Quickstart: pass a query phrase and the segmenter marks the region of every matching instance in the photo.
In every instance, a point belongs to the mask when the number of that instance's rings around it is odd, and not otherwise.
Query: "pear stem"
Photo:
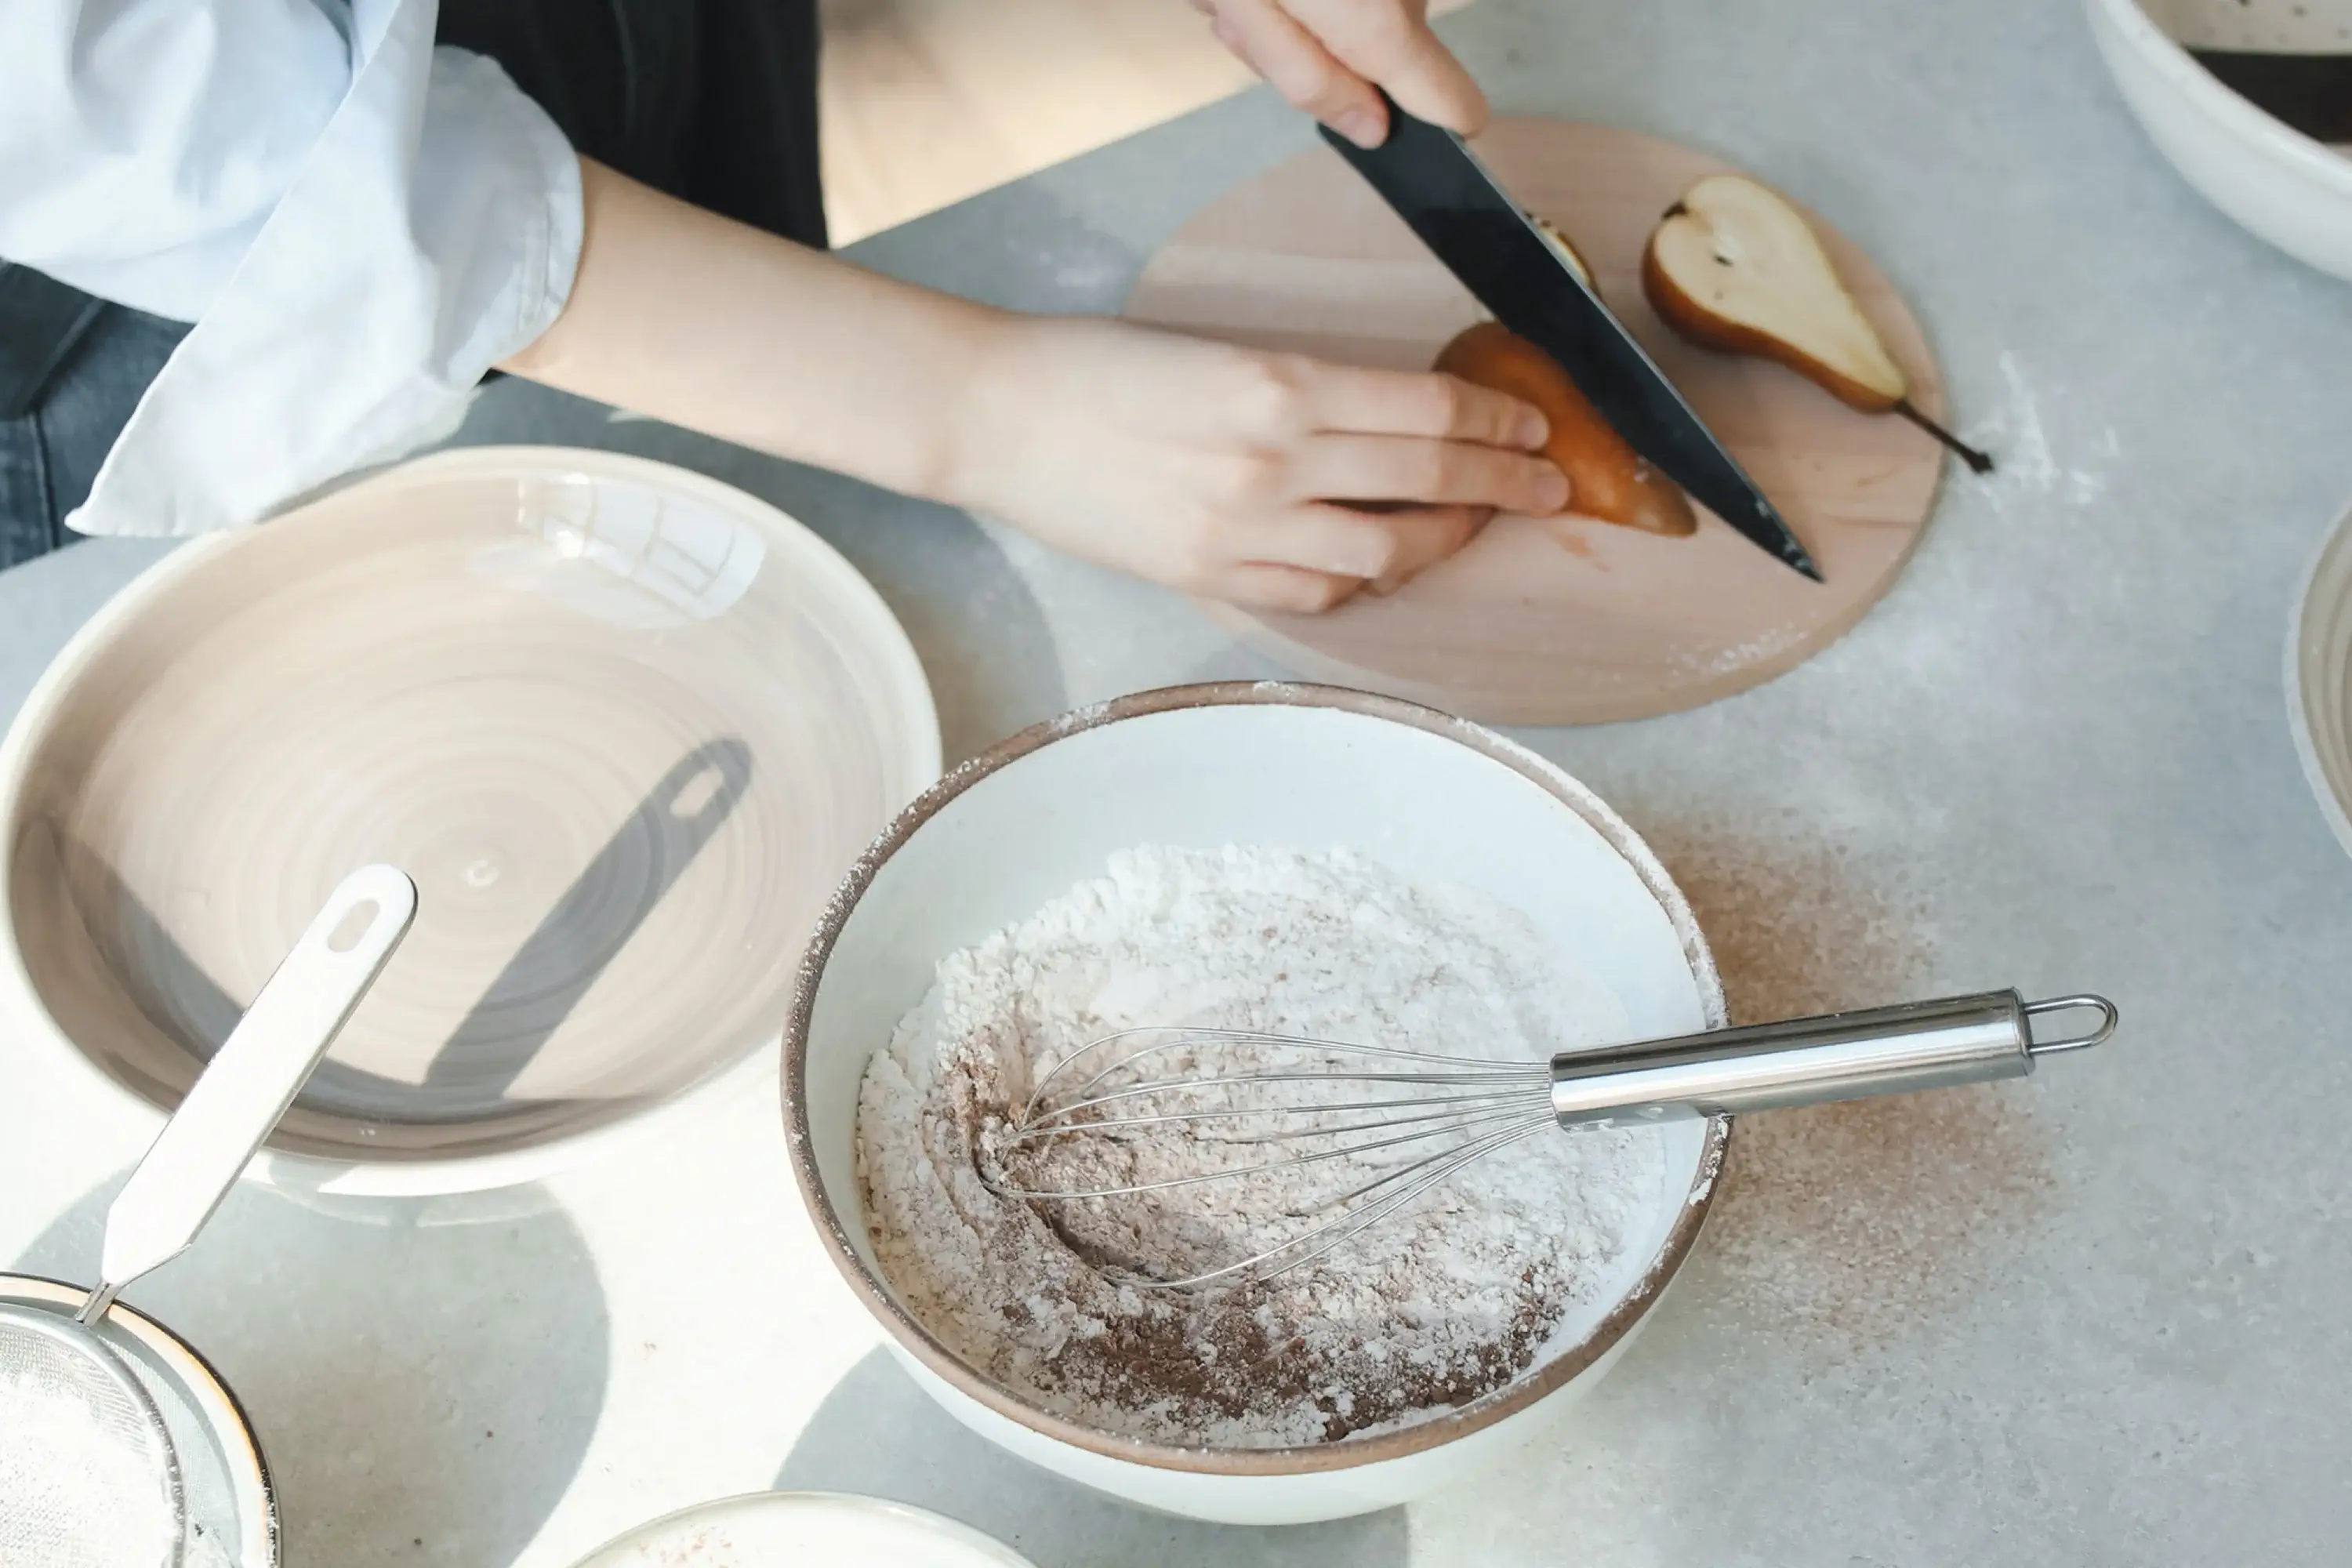
[[[1995,466],[1993,458],[1988,454],[1963,442],[1943,426],[1925,415],[1906,397],[1894,405],[1894,411],[1934,437],[1968,465],[1972,471],[1979,475],[1992,471]]]

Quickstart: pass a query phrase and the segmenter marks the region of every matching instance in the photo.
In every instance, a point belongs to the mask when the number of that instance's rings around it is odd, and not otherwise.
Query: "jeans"
[[[110,304],[82,333],[62,363],[44,384],[40,398],[27,413],[0,422],[0,570],[37,557],[79,538],[64,527],[63,518],[87,497],[99,468],[147,386],[189,329],[187,325]]]
[[[826,244],[817,156],[817,0],[442,0],[438,38],[498,59],[520,89],[544,108],[578,150],[672,195],[822,249]],[[87,498],[95,475],[143,393],[189,328],[119,306],[107,305],[45,377],[28,413],[0,419],[0,570],[74,542],[62,519]],[[40,343],[0,342],[0,363],[50,363]],[[0,264],[0,290],[16,283],[53,291],[59,286]],[[0,333],[21,317],[0,300]]]

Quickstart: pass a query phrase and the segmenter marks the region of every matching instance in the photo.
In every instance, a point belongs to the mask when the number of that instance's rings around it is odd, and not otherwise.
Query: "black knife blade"
[[[1599,298],[1578,279],[1457,134],[1406,114],[1389,101],[1391,134],[1380,147],[1367,150],[1323,126],[1323,134],[1501,324],[1549,353],[1633,448],[1759,548],[1818,583],[1821,572],[1780,516]]]

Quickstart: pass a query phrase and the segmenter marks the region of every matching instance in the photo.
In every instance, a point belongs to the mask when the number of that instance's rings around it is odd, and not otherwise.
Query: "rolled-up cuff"
[[[567,301],[583,237],[578,160],[559,128],[488,59],[457,49],[435,50],[413,15],[431,7],[402,7],[306,167],[226,286],[150,388],[69,525],[88,534],[190,535],[250,522],[355,470],[392,460],[453,430],[482,374],[544,332]]]

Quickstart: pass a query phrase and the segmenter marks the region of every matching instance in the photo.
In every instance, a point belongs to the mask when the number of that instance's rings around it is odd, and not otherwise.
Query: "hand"
[[[1005,317],[973,365],[974,406],[960,423],[941,489],[945,499],[1009,521],[1059,550],[1196,594],[1260,608],[1318,613],[1369,585],[1385,592],[1462,548],[1497,509],[1549,514],[1566,504],[1568,481],[1556,467],[1533,454],[1547,436],[1542,414],[1517,399],[1442,374],[1356,368],[1186,338],[1107,320]]]
[[[1488,111],[1484,96],[1460,63],[1432,33],[1426,19],[1429,0],[1192,0],[1223,45],[1270,82],[1285,98],[1364,147],[1377,147],[1387,138],[1387,111],[1373,86],[1383,88],[1406,112],[1468,135],[1482,128]]]

